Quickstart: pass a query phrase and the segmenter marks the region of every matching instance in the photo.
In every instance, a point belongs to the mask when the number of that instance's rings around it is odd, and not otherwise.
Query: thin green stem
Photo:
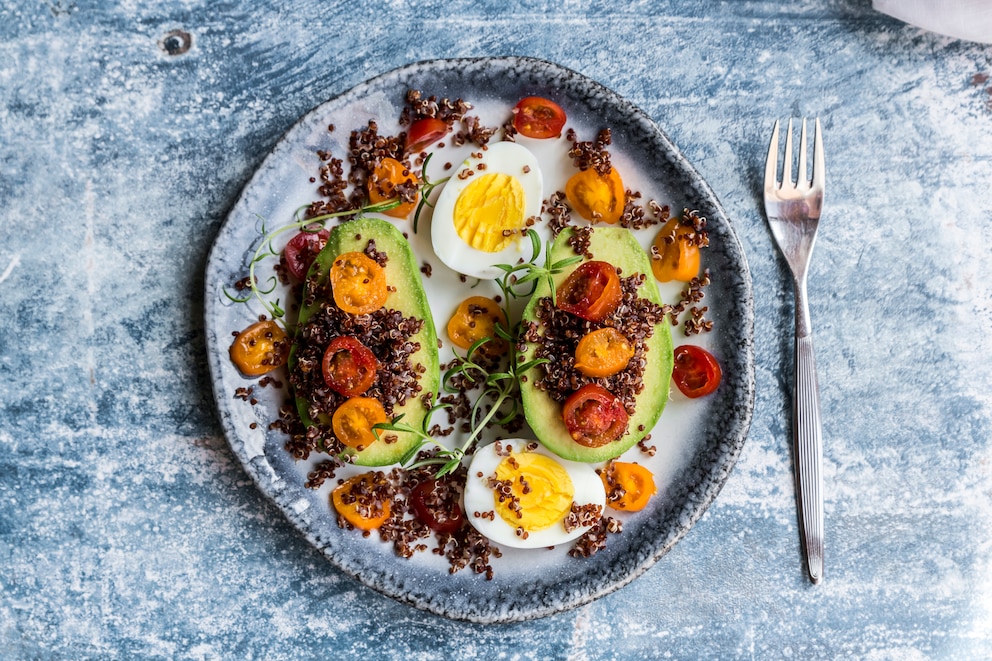
[[[436,181],[429,181],[427,174],[427,166],[433,156],[433,151],[425,159],[421,169],[421,174],[422,182],[420,188],[420,200],[415,211],[413,222],[413,231],[415,235],[418,230],[419,220],[422,212],[425,206],[434,207],[433,203],[429,202],[429,197],[432,193],[434,189],[446,183],[451,177],[446,177]]]

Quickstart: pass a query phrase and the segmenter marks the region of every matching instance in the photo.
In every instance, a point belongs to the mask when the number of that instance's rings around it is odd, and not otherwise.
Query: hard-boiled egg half
[[[526,148],[514,142],[497,142],[474,151],[448,180],[438,197],[433,211],[431,235],[434,251],[442,262],[454,271],[473,277],[493,279],[503,274],[495,264],[516,264],[520,258],[530,259],[533,245],[526,235],[528,218],[538,217],[541,211],[543,188],[543,179],[537,158]],[[539,223],[533,228],[542,235],[542,246],[547,240],[546,223]]]
[[[541,548],[567,542],[580,536],[599,520],[605,503],[605,490],[602,482],[591,465],[561,459],[535,442],[518,439],[501,440],[477,450],[471,462],[463,496],[464,509],[471,524],[482,534],[497,544],[518,548]]]

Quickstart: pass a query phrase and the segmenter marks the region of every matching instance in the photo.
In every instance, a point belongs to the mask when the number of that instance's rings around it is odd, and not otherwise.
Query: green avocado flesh
[[[656,325],[653,333],[646,343],[646,365],[643,376],[643,389],[635,401],[635,413],[630,418],[627,432],[618,439],[599,448],[589,448],[576,443],[570,435],[562,419],[562,406],[534,385],[544,376],[543,366],[538,365],[528,370],[527,378],[521,382],[521,395],[527,421],[541,443],[562,458],[583,462],[602,462],[619,456],[651,432],[661,414],[668,399],[673,362],[673,347],[668,323],[663,322]],[[595,227],[592,232],[589,250],[595,260],[605,261],[620,269],[623,278],[639,273],[647,275],[637,294],[659,305],[662,303],[647,254],[630,232],[623,227]],[[522,320],[539,324],[538,333],[543,337],[546,331],[537,318],[537,305],[540,299],[551,295],[547,280],[541,279],[522,316]],[[569,227],[560,233],[551,249],[553,262],[576,255],[568,241],[573,232]],[[556,288],[560,287],[568,276],[580,264],[575,264],[554,277]],[[533,359],[539,343],[528,342],[524,351],[524,361]]]
[[[423,320],[423,327],[409,339],[421,347],[410,356],[411,365],[423,365],[419,378],[422,394],[439,392],[439,365],[437,337],[426,295],[424,291],[417,261],[408,242],[399,230],[389,222],[374,218],[360,218],[335,227],[331,232],[326,245],[314,261],[308,277],[317,277],[321,286],[327,282],[332,264],[340,254],[365,250],[370,239],[374,241],[376,250],[388,256],[385,270],[386,282],[395,289],[389,293],[384,307],[398,311],[405,316]],[[382,466],[396,463],[420,441],[414,434],[399,432],[384,432],[398,437],[397,441],[389,443],[381,440],[360,451],[348,448],[342,455],[353,455],[355,464],[366,466]],[[429,411],[424,405],[421,396],[410,397],[402,406],[394,406],[393,417],[403,415],[402,422],[419,429]],[[300,308],[298,328],[302,329],[324,301],[319,300]],[[308,414],[308,400],[298,396],[295,401],[302,420],[309,426],[313,423]],[[294,368],[294,355],[290,354],[290,370]]]

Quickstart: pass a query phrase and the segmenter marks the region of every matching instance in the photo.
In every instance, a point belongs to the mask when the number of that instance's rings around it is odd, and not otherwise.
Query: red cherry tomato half
[[[443,481],[429,479],[420,483],[410,493],[410,504],[417,519],[436,532],[451,533],[459,529],[462,525],[465,519],[461,508],[455,499],[455,495]]]
[[[346,397],[358,397],[370,388],[375,378],[379,364],[373,353],[356,338],[349,336],[340,336],[332,340],[325,351],[322,364],[324,380],[329,388]]]
[[[718,362],[714,356],[706,350],[694,345],[681,345],[674,350],[673,380],[678,388],[686,397],[695,398],[702,397],[715,391],[721,381],[722,371]]]
[[[513,110],[513,120],[514,128],[521,134],[527,137],[539,139],[555,138],[561,135],[562,129],[566,121],[566,114],[555,102],[540,97],[532,96],[520,100]]]
[[[598,322],[610,315],[619,305],[622,295],[619,278],[616,268],[607,262],[593,260],[581,264],[570,274],[557,292],[557,307],[589,321]]]
[[[628,416],[622,402],[614,395],[598,384],[587,384],[571,395],[565,401],[562,413],[564,423],[572,438],[580,445],[594,448],[603,446],[619,438],[627,430]]]
[[[445,136],[448,131],[448,126],[443,120],[432,117],[427,117],[416,120],[411,124],[407,137],[407,141],[406,154],[412,154],[419,153],[427,147]]]
[[[284,248],[283,255],[288,272],[295,280],[300,281],[304,280],[310,267],[317,255],[324,248],[329,236],[329,231],[322,229],[316,231],[304,230],[293,237]]]

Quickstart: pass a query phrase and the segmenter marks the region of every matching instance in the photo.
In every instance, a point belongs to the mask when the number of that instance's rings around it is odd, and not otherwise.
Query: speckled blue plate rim
[[[305,115],[287,131],[246,184],[221,227],[207,260],[204,306],[208,364],[222,429],[233,451],[259,489],[274,502],[296,528],[340,570],[361,583],[393,599],[448,618],[479,623],[511,622],[543,617],[583,605],[625,586],[650,568],[682,538],[716,498],[738,458],[749,429],[755,394],[753,333],[754,319],[752,282],[742,246],[716,195],[656,123],[636,106],[603,85],[558,64],[527,57],[428,60],[400,67],[376,76],[326,101]],[[220,310],[219,292],[243,263],[241,254],[233,255],[224,240],[234,234],[234,224],[244,221],[249,195],[314,120],[332,106],[341,106],[373,89],[401,88],[411,80],[436,77],[474,80],[473,76],[507,79],[515,87],[561,91],[603,117],[616,133],[636,136],[659,176],[675,181],[685,206],[699,210],[707,218],[711,239],[710,255],[721,265],[715,285],[729,305],[713,312],[718,329],[718,348],[724,366],[724,382],[710,406],[717,412],[698,438],[699,450],[676,480],[657,511],[611,540],[606,549],[584,561],[584,569],[515,588],[503,585],[488,590],[482,577],[453,578],[448,582],[398,576],[404,572],[379,571],[367,561],[347,555],[348,543],[335,538],[338,532],[325,530],[326,521],[315,521],[313,510],[298,510],[302,485],[289,483],[279,472],[291,461],[284,451],[271,457],[250,452],[243,428],[238,429],[231,388],[221,378],[230,336],[215,324]]]

